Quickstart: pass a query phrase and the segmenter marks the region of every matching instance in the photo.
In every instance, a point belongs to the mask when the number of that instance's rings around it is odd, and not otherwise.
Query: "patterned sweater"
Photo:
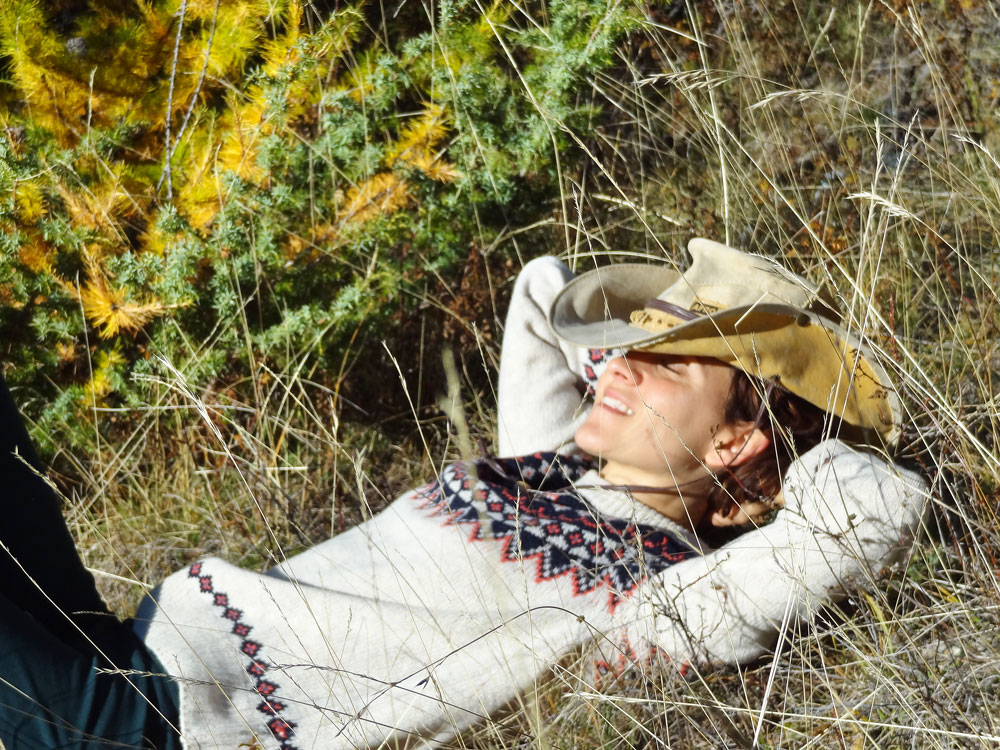
[[[769,648],[789,624],[830,599],[846,579],[864,579],[905,549],[920,518],[924,487],[918,478],[836,441],[826,441],[793,464],[784,481],[786,507],[774,522],[715,551],[703,550],[695,537],[621,491],[609,489],[569,441],[586,407],[587,382],[596,378],[603,355],[571,350],[553,340],[544,319],[549,300],[571,274],[552,258],[529,263],[515,287],[505,333],[499,388],[499,443],[501,452],[523,457],[452,464],[432,483],[401,496],[380,514],[260,575],[210,557],[166,579],[139,608],[137,629],[181,688],[181,731],[187,748],[235,748],[256,741],[261,748],[356,748],[396,742],[410,747],[433,746],[513,705],[566,654],[585,646],[599,668],[617,668],[660,652],[678,663],[747,660]]]

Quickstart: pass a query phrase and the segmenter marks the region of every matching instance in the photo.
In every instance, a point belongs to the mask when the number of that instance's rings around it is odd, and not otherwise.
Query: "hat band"
[[[657,298],[653,298],[646,301],[646,307],[655,309],[669,314],[686,321],[694,320],[702,316],[702,314],[689,310]]]

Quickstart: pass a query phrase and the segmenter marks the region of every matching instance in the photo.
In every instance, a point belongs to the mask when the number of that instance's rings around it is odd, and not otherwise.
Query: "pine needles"
[[[117,351],[115,387],[104,393],[112,404],[147,398],[134,374],[145,372],[150,350],[174,360],[190,357],[192,343],[217,330],[217,376],[231,371],[231,362],[273,356],[267,343],[293,336],[292,347],[309,346],[310,327],[297,323],[308,316],[330,330],[325,365],[333,366],[362,321],[373,326],[413,303],[429,275],[456,270],[472,246],[487,245],[513,221],[531,225],[549,210],[532,196],[557,185],[555,142],[522,134],[573,116],[568,103],[583,72],[611,60],[586,51],[623,35],[635,11],[605,13],[604,2],[584,2],[560,12],[563,25],[542,31],[532,18],[499,5],[484,10],[470,3],[450,9],[439,23],[422,8],[406,9],[397,39],[374,33],[378,8],[357,4],[324,14],[301,2],[151,2],[131,8],[92,3],[58,19],[30,0],[19,0],[0,11],[0,44],[7,68],[0,170],[8,201],[0,216],[7,252],[0,256],[0,295],[16,315],[0,313],[0,325],[10,332],[11,379],[42,388],[64,408],[92,406],[81,375],[93,353],[81,347],[73,367],[50,353],[88,337],[104,352]],[[509,70],[509,55],[518,50],[535,61],[524,76],[559,70],[544,116],[520,95],[521,73]],[[248,317],[252,353],[232,327],[250,297],[259,314]],[[56,439],[88,445],[93,432],[72,430]],[[371,297],[365,305],[352,304],[362,290]],[[570,64],[574,44],[587,54]],[[46,425],[63,417],[38,414]]]

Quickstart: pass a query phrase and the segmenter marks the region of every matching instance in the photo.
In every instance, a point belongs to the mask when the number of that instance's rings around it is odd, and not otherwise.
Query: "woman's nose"
[[[608,363],[608,368],[612,373],[616,379],[623,381],[630,385],[634,385],[638,386],[641,382],[642,376],[641,368],[636,361],[629,360],[626,356],[620,356],[615,358]]]

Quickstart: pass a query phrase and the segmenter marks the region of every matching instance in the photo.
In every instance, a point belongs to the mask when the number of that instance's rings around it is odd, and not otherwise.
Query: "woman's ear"
[[[727,511],[717,510],[713,511],[710,517],[710,522],[713,527],[720,528],[747,524],[751,521],[751,517],[738,505],[734,503]]]
[[[719,430],[715,435],[713,441],[713,446],[705,460],[705,465],[711,470],[716,471],[728,467],[738,466],[761,453],[771,445],[770,437],[752,422],[740,422],[727,425]]]

